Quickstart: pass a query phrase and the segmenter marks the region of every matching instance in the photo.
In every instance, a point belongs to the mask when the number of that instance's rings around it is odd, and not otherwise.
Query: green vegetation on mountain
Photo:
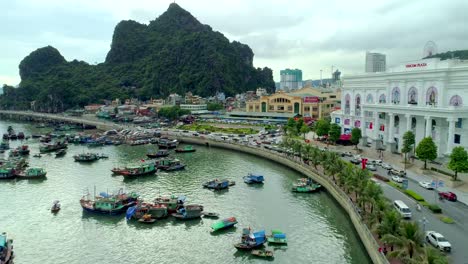
[[[110,50],[104,63],[93,65],[75,60],[67,63],[58,50],[50,46],[38,49],[23,59],[19,66],[20,70],[21,82],[18,88],[3,86],[4,94],[0,98],[0,107],[8,109],[30,109],[47,112],[60,112],[67,109],[101,101],[107,99],[137,97],[141,99],[148,99],[152,97],[164,97],[174,92],[181,94],[190,91],[195,94],[203,96],[213,95],[217,92],[225,92],[228,96],[265,86],[271,93],[275,86],[270,68],[253,68],[253,52],[248,46],[235,41],[231,42],[222,34],[212,30],[210,26],[202,24],[186,10],[173,3],[164,13],[155,20],[146,25],[133,21],[121,21],[115,29]]]
[[[449,52],[435,54],[427,57],[425,58],[441,58],[441,60],[456,58],[464,60],[468,59],[468,50],[459,50],[455,51],[447,51]]]

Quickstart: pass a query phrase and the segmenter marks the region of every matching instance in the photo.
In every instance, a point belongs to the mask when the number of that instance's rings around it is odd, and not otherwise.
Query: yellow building
[[[272,95],[266,96],[261,96],[259,100],[255,100],[246,102],[246,112],[284,113],[293,114],[298,114],[306,117],[310,117],[315,119],[319,119],[330,116],[330,113],[335,110],[335,107],[340,106],[340,99],[341,97],[340,92],[334,92],[309,88],[303,88],[287,93],[280,91]]]

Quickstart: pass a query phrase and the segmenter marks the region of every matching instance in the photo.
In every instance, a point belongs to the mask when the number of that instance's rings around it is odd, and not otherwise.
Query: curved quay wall
[[[217,141],[204,138],[184,137],[170,134],[176,137],[179,141],[187,143],[227,149],[247,153],[265,158],[279,163],[297,171],[313,179],[322,185],[334,198],[348,214],[360,238],[373,262],[379,264],[389,264],[384,255],[378,252],[379,246],[366,225],[363,223],[359,214],[347,195],[327,177],[322,174],[313,168],[305,166],[302,164],[280,155],[278,153],[267,150],[249,146],[229,143],[222,141]],[[120,129],[123,127],[116,124],[99,121],[90,120],[86,120],[82,118],[75,118],[56,115],[31,112],[17,111],[0,110],[0,114],[11,116],[22,116],[52,120],[60,120],[60,121],[95,125],[100,129],[104,130],[113,129]]]
[[[389,263],[384,255],[378,252],[379,245],[378,244],[365,224],[363,223],[359,214],[347,195],[327,177],[314,169],[294,161],[288,158],[278,155],[278,153],[267,150],[249,146],[229,143],[202,138],[196,138],[175,136],[180,142],[201,145],[226,149],[247,153],[265,158],[274,161],[297,171],[313,179],[322,185],[344,209],[348,214],[353,224],[373,263],[382,264],[387,264]]]

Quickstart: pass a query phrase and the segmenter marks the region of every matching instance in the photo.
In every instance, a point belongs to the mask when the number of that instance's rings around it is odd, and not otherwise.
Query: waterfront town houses
[[[401,151],[403,134],[410,129],[416,135],[416,145],[425,137],[432,137],[438,147],[438,156],[449,155],[454,147],[459,146],[468,148],[468,61],[462,61],[457,59],[445,60],[434,58],[404,63],[380,73],[368,73],[345,77],[343,83],[341,109],[332,113],[332,123],[337,123],[342,127],[343,133],[347,134],[355,127],[362,129],[363,143],[372,143],[373,147],[397,153]]]

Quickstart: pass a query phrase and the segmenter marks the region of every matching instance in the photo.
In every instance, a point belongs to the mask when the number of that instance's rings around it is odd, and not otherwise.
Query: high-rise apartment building
[[[280,90],[286,91],[286,92],[299,89],[303,87],[302,76],[302,71],[298,69],[286,69],[280,71],[281,80],[280,81]]]
[[[377,53],[366,52],[366,57],[365,72],[385,72],[386,70],[386,56],[385,54]]]

